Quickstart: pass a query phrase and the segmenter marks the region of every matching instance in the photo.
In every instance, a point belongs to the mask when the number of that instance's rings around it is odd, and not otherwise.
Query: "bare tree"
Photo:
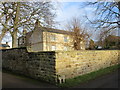
[[[98,37],[97,35],[98,40],[98,44],[99,46],[103,46],[104,44],[103,40],[111,33],[107,31],[109,30],[105,30],[103,29],[101,30],[100,31]]]
[[[107,37],[111,36],[116,36],[117,37],[115,32],[112,31],[108,32],[108,30],[106,30],[102,29],[102,31],[101,29],[98,37],[97,36],[98,40],[98,45],[103,47],[104,48],[105,48],[110,45],[109,44],[108,40],[106,40],[106,38],[110,40],[109,41],[113,42],[112,41],[112,39]],[[118,40],[114,40],[117,41],[119,44],[119,39],[119,38],[115,38],[113,37],[114,39],[118,39]],[[108,44],[107,45],[107,43],[108,43]]]
[[[51,10],[53,10],[54,9],[51,3],[52,2],[4,2],[2,3],[1,4],[0,12],[1,10],[2,14],[0,16],[1,17],[2,17],[0,21],[1,24],[3,28],[2,27],[1,37],[0,35],[1,41],[3,37],[7,31],[9,31],[12,37],[12,45],[13,47],[17,47],[17,44],[18,32],[20,35],[23,27],[24,26],[28,31],[33,30],[34,26],[34,24],[36,20],[37,19],[41,20],[41,24],[44,26],[46,26],[50,23],[47,22],[50,21],[52,23],[53,19],[55,15]],[[49,16],[49,20],[46,20],[48,18]],[[5,18],[7,19],[4,19]]]
[[[71,33],[71,37],[74,39],[72,41],[74,50],[81,50],[81,43],[80,45],[81,41],[85,42],[89,37],[90,35],[87,33],[85,28],[81,28],[81,26],[79,18],[74,18],[68,23],[67,28]]]
[[[0,25],[1,27],[0,27],[0,44],[4,36],[5,36],[6,33],[7,33],[7,31],[9,31],[12,27],[8,27],[8,24],[11,17],[11,15],[8,15],[9,14],[9,10],[8,9],[6,6],[5,8],[2,8],[3,7],[5,6],[5,4],[2,4],[0,3],[0,6],[1,8],[0,8]],[[4,12],[3,12],[4,9]],[[7,14],[8,13],[8,14]]]
[[[93,40],[91,39],[89,42],[89,48],[90,50],[95,49],[95,44]]]
[[[114,30],[117,30],[117,32],[120,28],[120,1],[113,0],[113,2],[106,2],[103,0],[98,0],[98,2],[87,2],[85,5],[85,6],[88,5],[92,7],[92,5],[95,9],[96,8],[95,12],[94,12],[96,16],[97,17],[92,20],[90,20],[87,16],[87,19],[97,28],[95,29],[100,29],[101,31],[101,28],[105,30],[109,30],[107,32]]]

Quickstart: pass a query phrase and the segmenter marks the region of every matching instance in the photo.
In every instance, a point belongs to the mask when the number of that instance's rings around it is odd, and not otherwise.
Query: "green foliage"
[[[83,83],[96,78],[109,73],[114,71],[118,69],[119,67],[120,69],[120,65],[113,65],[115,66],[106,67],[108,68],[101,69],[97,71],[93,72],[80,76],[70,79],[67,79],[66,82],[58,85],[60,87],[71,87],[76,86],[81,84],[79,83]]]

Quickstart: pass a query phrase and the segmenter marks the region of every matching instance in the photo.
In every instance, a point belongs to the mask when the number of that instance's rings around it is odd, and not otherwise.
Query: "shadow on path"
[[[39,81],[32,79],[24,77],[17,76],[12,74],[3,72],[2,75],[2,88],[58,88],[55,86],[41,81]]]

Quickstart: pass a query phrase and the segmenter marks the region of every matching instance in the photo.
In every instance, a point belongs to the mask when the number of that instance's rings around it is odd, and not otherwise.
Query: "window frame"
[[[50,40],[52,41],[56,41],[56,35],[52,34],[50,36]]]
[[[66,36],[64,36],[64,42],[68,42],[68,37]]]
[[[54,45],[52,45],[51,48],[52,51],[55,51],[56,50],[56,46]],[[54,50],[53,48],[54,46]]]

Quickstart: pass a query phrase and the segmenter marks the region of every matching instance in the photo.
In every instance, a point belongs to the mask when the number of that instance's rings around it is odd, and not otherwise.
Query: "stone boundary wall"
[[[14,72],[28,76],[39,80],[43,80],[51,83],[55,83],[57,79],[61,80],[62,79],[74,78],[74,77],[88,73],[107,67],[120,63],[120,54],[119,56],[120,50],[90,50],[72,51],[55,51],[31,52],[27,52],[27,49],[25,48],[13,48],[15,49],[3,50],[2,51],[2,67],[5,69],[10,70]]]
[[[65,78],[73,78],[77,76],[89,73],[93,71],[99,70],[99,69],[108,67],[114,65],[118,64],[119,63],[120,65],[120,50],[84,50],[82,51],[72,51],[60,52],[56,52],[56,74],[60,75],[61,76],[65,76]]]
[[[10,70],[16,73],[25,75],[26,76],[27,76],[40,80],[38,79],[42,80],[41,79],[48,82],[54,83],[55,81],[55,75],[56,77],[55,72],[55,53],[54,51],[48,52],[36,52],[38,53],[34,52],[35,53],[31,52],[26,52],[28,51],[24,48],[21,49],[15,48],[16,49],[2,50],[2,65],[3,69]]]

